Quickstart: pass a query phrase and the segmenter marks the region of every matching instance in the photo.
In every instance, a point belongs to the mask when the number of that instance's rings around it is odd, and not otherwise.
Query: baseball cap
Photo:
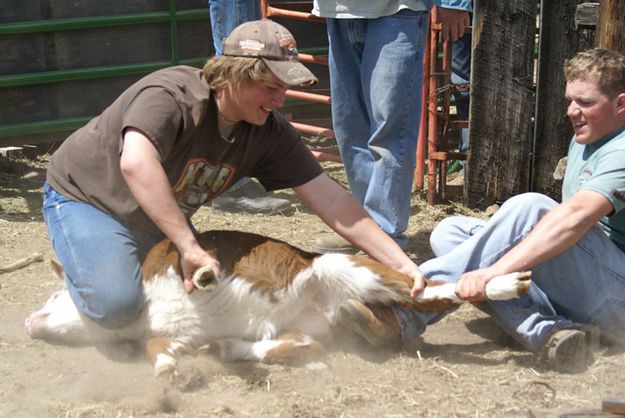
[[[295,40],[291,33],[283,26],[268,19],[263,19],[244,23],[235,28],[222,42],[223,56],[251,57],[261,58],[276,77],[288,85],[310,85],[319,81],[298,59],[298,53]]]

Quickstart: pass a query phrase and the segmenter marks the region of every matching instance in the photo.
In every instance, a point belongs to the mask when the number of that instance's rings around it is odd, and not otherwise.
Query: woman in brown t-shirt
[[[186,290],[192,292],[191,274],[199,267],[209,266],[219,275],[220,263],[204,251],[196,240],[190,218],[199,207],[221,193],[243,176],[256,177],[267,190],[291,188],[335,231],[379,261],[414,277],[418,286],[424,286],[423,277],[415,264],[378,226],[349,194],[326,175],[307,149],[292,126],[275,110],[283,106],[287,87],[315,83],[317,79],[299,62],[295,41],[285,28],[268,19],[242,24],[224,40],[223,56],[210,58],[202,70],[184,66],[163,69],[147,76],[131,86],[99,116],[70,136],[52,157],[45,186],[44,215],[55,252],[64,266],[67,286],[74,302],[82,313],[108,328],[122,328],[138,317],[144,303],[139,268],[148,249],[166,235],[180,251]]]

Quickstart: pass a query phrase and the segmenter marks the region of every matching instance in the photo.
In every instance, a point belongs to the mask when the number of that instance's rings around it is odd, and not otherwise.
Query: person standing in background
[[[352,193],[384,231],[404,249],[407,244],[406,230],[408,223],[420,117],[424,51],[431,7],[440,5],[437,16],[442,26],[442,36],[444,40],[456,41],[470,24],[467,11],[472,6],[469,0],[388,0],[314,0],[313,14],[327,18],[333,127]],[[317,238],[312,248],[319,252],[354,252],[355,248],[337,234]]]
[[[456,109],[456,118],[459,120],[468,120],[469,115],[470,95],[469,86],[470,82],[471,64],[472,35],[469,31],[452,44],[451,83],[459,88],[452,90]],[[448,175],[459,172],[457,179],[452,180],[457,184],[463,184],[465,161],[454,160],[450,165],[447,172]],[[458,150],[463,152],[467,152],[469,145],[469,128],[462,128],[460,131]],[[472,2],[470,2],[468,11],[472,14]]]

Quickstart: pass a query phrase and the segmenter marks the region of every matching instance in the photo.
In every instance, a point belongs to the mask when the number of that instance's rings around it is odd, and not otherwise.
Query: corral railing
[[[214,53],[206,0],[135,0],[123,2],[103,2],[92,0],[79,0],[71,2],[60,2],[52,0],[7,0],[0,3],[0,49],[4,52],[0,63],[0,146],[32,144],[62,140],[70,133],[98,114],[132,83],[148,73],[164,67],[181,64],[200,66]],[[319,113],[325,113],[324,119],[329,120],[329,110],[323,105],[311,105],[301,100],[290,99],[284,112],[301,114],[302,119],[319,118]],[[303,39],[301,52],[314,53],[325,41],[325,33],[322,28],[316,33],[310,33],[310,28],[304,28],[308,33],[299,34],[293,31],[298,40]],[[327,77],[321,76],[317,89],[327,89]]]

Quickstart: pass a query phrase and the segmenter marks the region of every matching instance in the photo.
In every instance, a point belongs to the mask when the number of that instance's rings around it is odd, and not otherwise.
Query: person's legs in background
[[[456,109],[456,115],[458,120],[468,120],[469,114],[469,110],[470,94],[469,90],[471,65],[471,49],[472,37],[470,33],[467,33],[457,41],[452,44],[452,69],[451,82],[460,88],[452,91]],[[459,151],[467,151],[469,146],[469,128],[462,128],[459,134]],[[451,174],[460,171],[460,175],[463,175],[464,162],[459,161],[455,161],[450,164],[447,174]]]
[[[229,190],[212,200],[211,206],[214,210],[222,212],[230,212],[261,213],[266,214],[283,212],[291,207],[290,200],[277,198],[268,193],[259,183],[252,179],[247,177],[240,180],[229,188]],[[239,25],[248,21],[261,19],[260,4],[259,0],[209,0],[208,3],[215,56],[222,53],[221,41],[229,35],[231,31]]]
[[[376,19],[328,19],[328,36],[330,44],[330,72],[333,125],[352,193],[384,231],[402,247],[407,244],[404,233],[407,227],[418,134],[424,46],[429,13],[403,10],[397,14]],[[322,237],[316,241],[313,248],[319,252],[341,251],[345,249],[334,244],[344,244],[344,240]]]
[[[260,0],[208,0],[211,26],[215,55],[221,55],[222,51],[221,43],[223,39],[229,35],[233,29],[243,23],[254,20],[259,20],[261,17],[260,4]]]

